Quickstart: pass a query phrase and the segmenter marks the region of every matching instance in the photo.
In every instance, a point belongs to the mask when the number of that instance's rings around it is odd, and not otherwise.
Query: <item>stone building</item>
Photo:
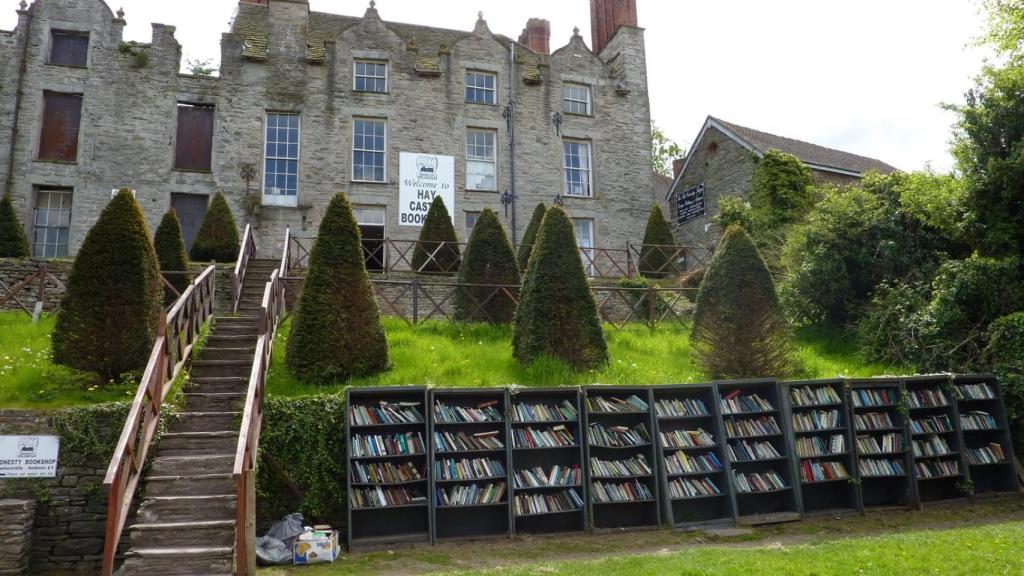
[[[73,255],[115,188],[133,188],[152,227],[169,208],[176,208],[190,243],[213,193],[224,192],[240,224],[253,223],[263,255],[278,254],[286,226],[299,236],[314,236],[329,198],[341,190],[349,195],[366,238],[416,239],[425,205],[400,197],[403,180],[412,195],[425,180],[453,201],[448,207],[463,240],[483,207],[496,209],[513,238],[520,237],[537,202],[562,201],[576,222],[581,244],[618,247],[639,239],[656,189],[650,155],[650,114],[643,29],[637,27],[635,0],[591,0],[592,42],[589,47],[578,33],[553,53],[549,49],[550,27],[546,20],[530,19],[518,41],[492,33],[481,14],[470,32],[383,21],[373,1],[361,18],[310,11],[307,0],[242,0],[228,32],[222,35],[220,77],[181,75],[181,48],[172,25],[154,24],[151,44],[125,43],[125,13],[115,13],[101,0],[36,0],[30,7],[22,0],[16,30],[0,34],[0,181],[13,198],[38,257]]]
[[[685,245],[711,247],[715,246],[721,234],[713,224],[713,219],[719,212],[719,199],[724,196],[748,197],[756,161],[768,150],[775,149],[795,156],[807,166],[817,182],[841,185],[857,183],[868,172],[890,173],[897,169],[881,161],[792,139],[774,135],[737,125],[709,116],[704,124],[687,157],[674,162],[675,179],[665,198],[668,205],[667,214],[679,243]]]

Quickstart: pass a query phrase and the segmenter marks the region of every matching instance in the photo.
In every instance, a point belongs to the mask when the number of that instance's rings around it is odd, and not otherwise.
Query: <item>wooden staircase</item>
[[[236,485],[232,475],[239,438],[239,428],[259,335],[258,317],[266,284],[278,263],[267,260],[250,260],[246,273],[237,315],[217,315],[205,347],[193,363],[189,381],[184,392],[185,408],[161,439],[145,482],[145,496],[137,514],[138,523],[128,527],[130,547],[118,575],[228,575],[233,573],[235,553],[237,506]]]

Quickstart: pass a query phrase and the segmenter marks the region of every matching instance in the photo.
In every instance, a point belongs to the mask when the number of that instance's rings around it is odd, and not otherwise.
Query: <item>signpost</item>
[[[0,436],[0,478],[51,478],[56,476],[59,447],[59,438],[55,436]]]
[[[677,222],[680,225],[705,217],[706,211],[705,188],[703,183],[682,193],[677,196]]]
[[[431,204],[436,196],[441,196],[448,211],[455,223],[454,166],[454,156],[400,152],[400,177],[399,222],[400,226],[422,227]]]

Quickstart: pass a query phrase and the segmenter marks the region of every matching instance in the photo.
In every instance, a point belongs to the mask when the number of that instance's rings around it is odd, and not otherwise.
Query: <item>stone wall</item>
[[[0,290],[0,299],[6,298],[8,289],[12,289],[26,278],[37,271],[41,265],[39,261],[16,259],[0,259]],[[52,261],[46,263],[48,271],[56,280],[48,277],[45,285],[44,298],[44,311],[51,312],[57,308],[63,295],[72,264],[65,261]],[[0,311],[23,310],[33,311],[38,298],[39,279],[35,279],[17,293],[17,301],[13,299],[0,307]]]
[[[20,500],[9,499],[0,501],[0,576],[12,576],[24,574],[28,567],[31,549],[32,533],[36,505],[34,500]]]

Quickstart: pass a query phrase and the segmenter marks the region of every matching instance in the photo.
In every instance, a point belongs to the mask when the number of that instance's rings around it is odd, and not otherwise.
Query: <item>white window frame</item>
[[[592,198],[594,194],[593,169],[593,143],[589,140],[565,138],[562,142],[563,180],[563,187],[564,195],[568,197],[583,198]],[[586,167],[581,167],[569,166],[568,160],[569,152],[566,147],[573,144],[586,147],[587,153],[587,163]],[[583,185],[583,181],[578,184],[570,180],[569,175],[577,172],[585,175],[585,180],[586,190],[582,193],[574,193],[572,189],[577,186]],[[577,157],[582,158],[578,154]]]
[[[480,128],[471,127],[466,129],[466,190],[475,191],[479,191],[494,192],[498,190],[498,131],[494,129]],[[480,164],[490,164],[492,169],[493,187],[470,186],[470,172],[469,168],[471,163]],[[479,156],[471,155],[469,139],[471,133],[486,134],[492,136],[492,155],[490,158]]]
[[[362,58],[353,60],[353,91],[357,92],[366,93],[387,94],[390,90],[389,65],[388,61]],[[364,74],[361,75],[357,73],[358,64],[370,64],[383,66],[384,72],[384,76],[372,76]],[[381,79],[385,82],[383,91],[362,89],[357,88],[357,83],[359,78],[376,81]]]
[[[488,71],[478,70],[466,70],[464,75],[465,93],[464,95],[466,103],[485,105],[497,105],[498,78],[496,73]],[[470,85],[470,76],[488,77],[493,79],[493,88],[487,88],[486,86]],[[469,92],[470,88],[490,95],[490,101],[469,100]]]
[[[263,153],[264,159],[261,174],[261,196],[263,205],[271,206],[298,207],[298,198],[301,187],[301,152],[302,120],[300,112],[268,111],[265,113],[264,130]],[[274,155],[272,156],[267,153],[267,148],[269,144],[268,138],[269,120],[271,116],[295,116],[297,121],[296,157]],[[267,194],[267,172],[268,164],[271,160],[276,161],[293,161],[297,164],[295,176],[296,180],[295,194]],[[275,170],[275,174],[282,173]],[[279,144],[279,140],[274,143]]]
[[[595,249],[596,244],[595,231],[595,222],[593,218],[573,218],[573,229],[577,246],[580,251],[581,261],[588,275],[592,277],[595,273],[594,262],[596,255]],[[579,234],[579,224],[586,224],[588,229],[589,241],[589,245],[585,244]],[[587,258],[584,258],[583,254],[587,254]]]
[[[386,118],[372,117],[354,117],[352,125],[352,181],[362,183],[388,183],[388,122]],[[356,127],[358,122],[367,122],[380,123],[384,125],[383,144],[383,150],[379,150],[363,148],[356,148]],[[375,179],[360,179],[356,178],[356,169],[355,154],[358,152],[378,154],[383,154],[383,178],[379,180]]]
[[[34,258],[61,258],[70,256],[70,225],[72,213],[74,190],[62,188],[46,188],[40,187],[35,192],[35,205],[32,215],[32,234],[31,252]],[[39,225],[40,196],[47,194],[47,206],[41,209],[47,210],[47,221],[43,225]],[[41,244],[36,241],[38,229],[43,229],[44,235],[43,241]],[[49,225],[53,210],[57,212],[57,225]],[[55,197],[60,197],[60,205],[54,209],[52,202]],[[66,226],[61,223],[62,211],[67,213]],[[60,239],[60,230],[65,230],[65,241],[62,245]],[[55,234],[56,238],[53,242],[49,241],[51,234]],[[48,247],[53,247],[53,253],[49,253]],[[37,248],[42,248],[41,252]]]
[[[563,84],[563,92],[562,96],[563,102],[563,112],[574,115],[591,116],[593,112],[592,104],[593,100],[591,87],[587,84],[573,83],[568,82]],[[577,106],[582,105],[584,111],[574,110],[571,108],[575,105]],[[574,89],[582,92],[583,99],[579,98],[580,94],[573,94]]]

